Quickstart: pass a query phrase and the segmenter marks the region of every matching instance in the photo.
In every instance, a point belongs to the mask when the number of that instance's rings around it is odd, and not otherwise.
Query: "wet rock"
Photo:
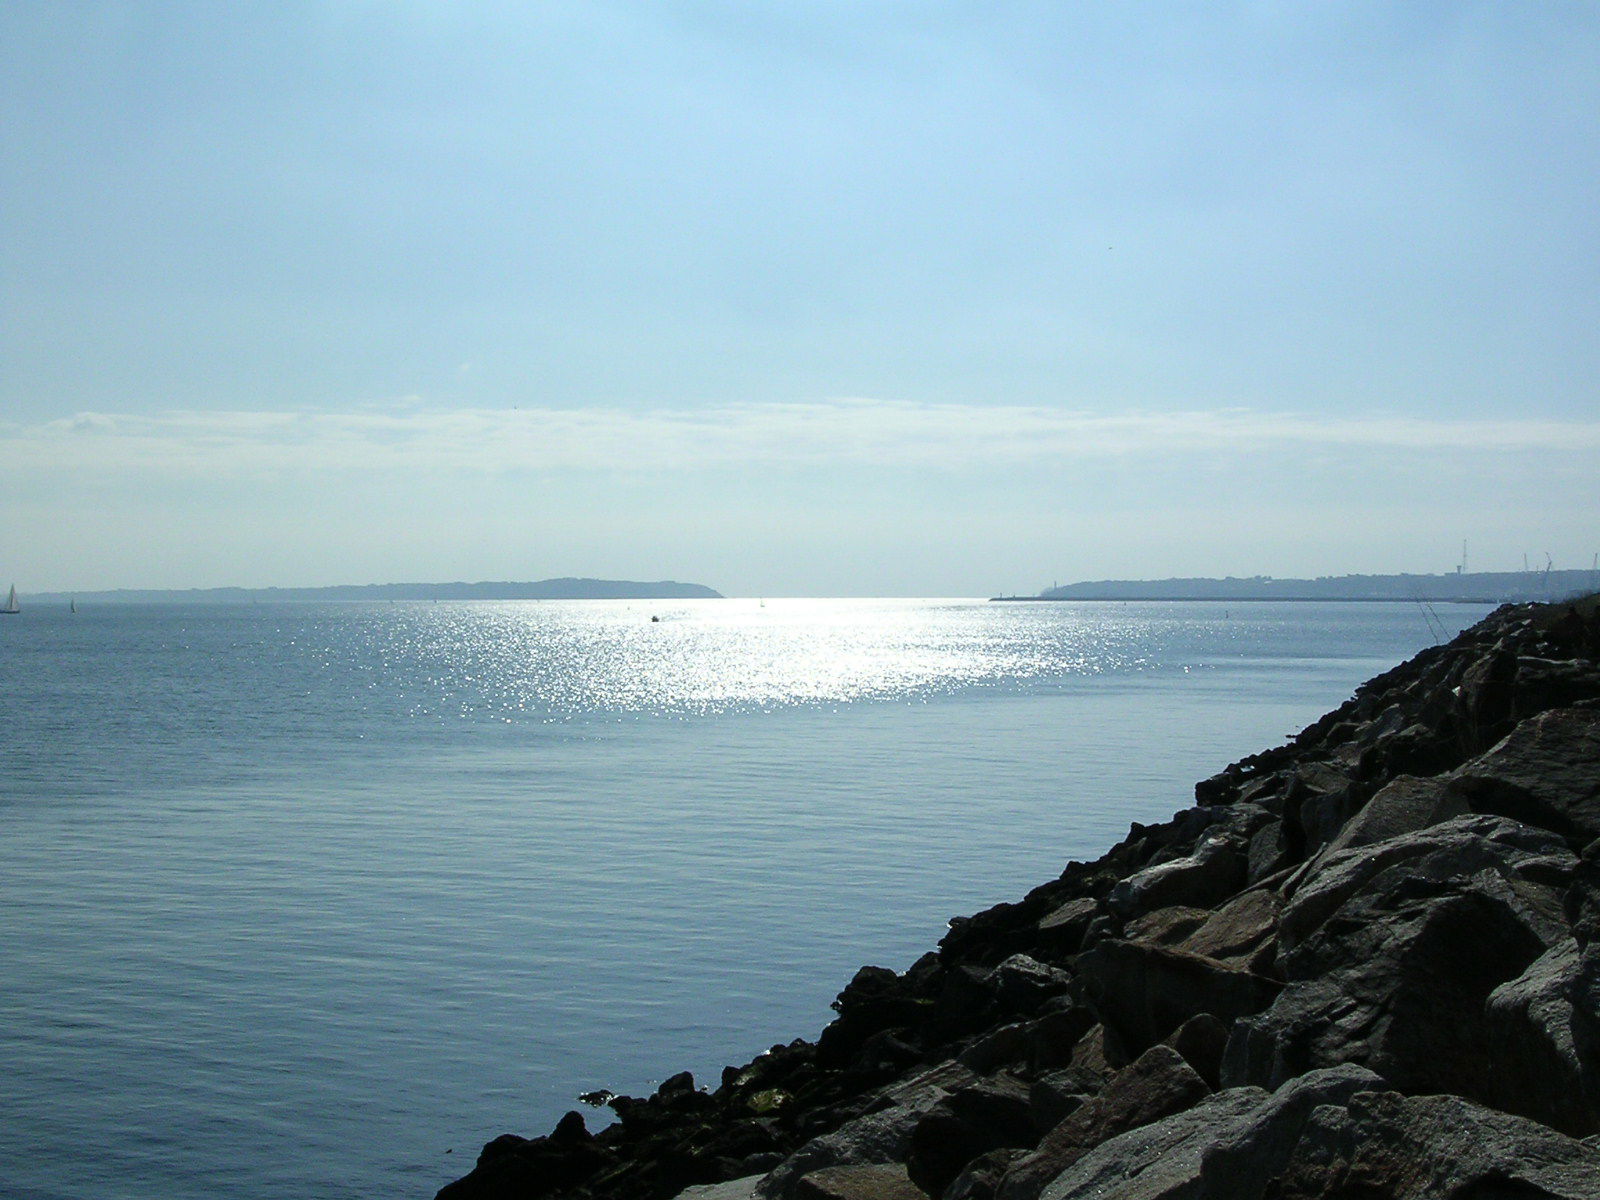
[[[563,1117],[552,1136],[529,1139],[504,1134],[485,1146],[472,1173],[438,1191],[436,1200],[537,1200],[583,1184],[607,1161],[585,1129],[582,1116],[574,1112]]]
[[[831,1005],[839,1016],[823,1032],[817,1043],[818,1061],[825,1066],[840,1066],[850,1061],[874,1035],[905,1026],[921,1018],[922,1008],[905,981],[893,971],[881,967],[865,966],[860,969]]]

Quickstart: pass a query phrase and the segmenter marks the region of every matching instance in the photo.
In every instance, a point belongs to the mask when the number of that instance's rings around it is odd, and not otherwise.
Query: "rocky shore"
[[[1139,826],[1097,862],[1076,863],[1020,900],[954,922],[941,944],[902,973],[864,966],[844,989],[820,1038],[776,1047],[705,1089],[683,1073],[646,1098],[610,1097],[619,1122],[592,1135],[572,1112],[547,1137],[500,1136],[485,1146],[474,1171],[439,1192],[440,1200],[558,1197],[709,1200],[1173,1200],[1336,1197],[1600,1198],[1600,615],[1594,599],[1560,606],[1506,606],[1463,635],[1377,677],[1286,745],[1240,761],[1196,786],[1196,805],[1160,825]]]

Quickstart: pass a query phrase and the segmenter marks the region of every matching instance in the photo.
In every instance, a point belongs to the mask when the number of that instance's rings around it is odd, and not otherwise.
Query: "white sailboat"
[[[15,584],[11,584],[9,595],[4,608],[0,608],[0,614],[15,614],[20,612],[20,608],[17,595]]]

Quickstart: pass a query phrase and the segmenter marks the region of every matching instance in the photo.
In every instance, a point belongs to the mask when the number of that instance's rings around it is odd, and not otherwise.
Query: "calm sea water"
[[[0,1193],[24,1200],[425,1196],[470,1167],[481,1143],[501,1131],[544,1132],[589,1087],[641,1092],[685,1066],[703,1076],[824,1025],[832,996],[863,961],[903,968],[938,939],[948,918],[1009,898],[1190,801],[1193,781],[1296,730],[1346,697],[1357,683],[1434,640],[1417,605],[1001,604],[961,601],[498,602],[494,603],[30,610],[0,620]],[[1486,610],[1452,605],[1437,611],[1452,635]]]

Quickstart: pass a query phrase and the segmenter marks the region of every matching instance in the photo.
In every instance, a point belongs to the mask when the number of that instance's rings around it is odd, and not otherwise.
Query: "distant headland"
[[[722,599],[721,593],[703,585],[673,581],[643,582],[570,577],[530,582],[397,583],[298,587],[180,589],[176,590],[132,589],[35,595],[32,600],[66,602],[70,597],[84,603],[160,603],[233,604],[266,602],[581,599]]]
[[[1600,584],[1595,571],[1572,570],[1509,572],[1324,576],[1312,579],[1276,578],[1268,576],[1147,580],[1103,580],[1053,586],[1034,596],[1000,596],[995,600],[1042,600],[1401,601],[1502,603],[1509,602],[1555,602],[1595,590]]]

